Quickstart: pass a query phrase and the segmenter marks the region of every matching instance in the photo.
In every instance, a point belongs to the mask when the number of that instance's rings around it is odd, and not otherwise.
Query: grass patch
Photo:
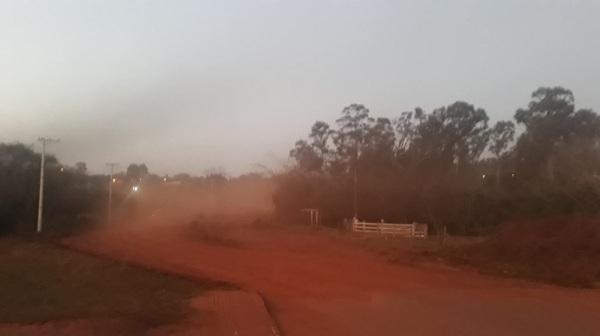
[[[594,288],[600,286],[600,220],[596,218],[570,217],[553,218],[525,221],[519,221],[507,223],[500,227],[497,232],[482,243],[464,248],[443,251],[445,257],[452,262],[472,265],[485,272],[510,276],[526,278],[572,287]]]
[[[385,258],[391,262],[396,262],[404,264],[413,265],[424,262],[443,261],[448,250],[461,249],[476,245],[485,239],[478,237],[460,237],[448,236],[444,247],[441,245],[438,237],[433,236],[425,239],[418,239],[404,238],[389,236],[384,236],[368,234],[362,235],[352,235],[352,240],[364,248]]]
[[[29,323],[78,318],[122,318],[131,319],[149,326],[155,326],[176,321],[187,314],[189,307],[186,300],[200,293],[203,288],[194,282],[148,271],[127,265],[82,254],[54,246],[50,243],[41,241],[29,241],[18,238],[0,238],[0,322]]]
[[[435,237],[422,240],[384,238],[376,235],[354,236],[353,240],[358,240],[359,244],[371,251],[383,256],[391,262],[414,265],[425,262],[441,262],[454,266],[462,267],[492,275],[528,279],[570,287],[591,288],[600,288],[600,220],[595,218],[585,218],[571,217],[534,220],[505,223],[493,235],[486,237],[448,237],[446,244],[443,248]]]

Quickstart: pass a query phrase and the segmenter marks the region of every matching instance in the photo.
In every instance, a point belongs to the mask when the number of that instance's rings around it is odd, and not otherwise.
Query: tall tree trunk
[[[501,176],[501,165],[499,161],[497,162],[496,173],[496,186],[498,187],[500,186]]]
[[[554,179],[554,158],[551,156],[549,156],[546,162],[546,176],[548,180],[553,181]]]

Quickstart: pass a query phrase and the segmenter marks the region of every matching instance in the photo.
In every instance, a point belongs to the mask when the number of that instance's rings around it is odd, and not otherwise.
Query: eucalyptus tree
[[[490,130],[489,134],[490,138],[488,147],[490,152],[495,156],[496,160],[496,183],[498,186],[500,182],[501,170],[501,164],[500,160],[502,156],[506,153],[510,144],[514,140],[515,130],[515,124],[511,121],[498,121]]]
[[[345,166],[347,171],[349,171],[356,168],[370,128],[374,120],[369,115],[370,111],[363,105],[359,104],[352,104],[342,109],[342,117],[336,120],[339,129],[334,133],[333,140],[336,147],[336,156],[340,163]]]
[[[485,110],[464,102],[459,101],[448,106],[439,108],[428,114],[424,115],[423,120],[416,127],[416,133],[410,147],[413,155],[418,162],[428,168],[440,171],[448,171],[453,169],[457,172],[468,165],[476,162],[487,145],[487,141],[489,136],[487,123],[489,119]]]
[[[596,113],[586,109],[576,110],[574,94],[569,90],[561,87],[541,87],[532,93],[531,100],[526,109],[518,109],[515,114],[515,120],[524,126],[525,130],[518,139],[517,146],[517,161],[521,166],[521,170],[526,172],[531,178],[541,171],[543,176],[549,180],[554,180],[557,161],[557,154],[575,144],[596,142],[600,136],[600,121]]]

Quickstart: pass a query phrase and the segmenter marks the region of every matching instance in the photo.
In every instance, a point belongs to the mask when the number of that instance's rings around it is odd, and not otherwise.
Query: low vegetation
[[[582,287],[598,287],[600,283],[600,218],[570,217],[556,218],[521,221],[515,221],[502,225],[495,234],[482,242],[468,246],[457,247],[439,251],[437,254],[454,263],[472,265],[483,271],[506,276],[513,276],[529,278],[567,286]]]
[[[515,221],[503,224],[491,235],[483,237],[448,236],[444,245],[440,243],[439,237],[434,236],[424,240],[384,238],[372,235],[352,236],[361,246],[382,256],[392,262],[417,266],[426,263],[442,263],[461,268],[468,268],[485,274],[528,279],[571,287],[596,288],[600,286],[600,219],[584,217],[554,217],[545,219]]]
[[[0,243],[0,297],[3,301],[0,305],[0,323],[31,323],[70,319],[130,319],[144,325],[153,326],[171,322],[186,316],[189,308],[187,300],[201,292],[203,287],[193,282],[160,274],[119,263],[100,259],[61,248],[44,241],[27,241],[17,238],[1,238]]]

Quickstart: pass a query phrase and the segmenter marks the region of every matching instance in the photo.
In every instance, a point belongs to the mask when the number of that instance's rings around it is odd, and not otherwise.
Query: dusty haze
[[[116,215],[121,221],[129,224],[138,223],[145,225],[156,223],[172,225],[187,224],[192,221],[207,218],[213,220],[233,218],[239,218],[253,220],[262,216],[271,214],[273,210],[272,196],[275,185],[273,181],[264,179],[248,180],[233,180],[217,185],[204,185],[165,183],[143,185],[139,193],[124,192],[121,196],[121,201],[115,205]]]

